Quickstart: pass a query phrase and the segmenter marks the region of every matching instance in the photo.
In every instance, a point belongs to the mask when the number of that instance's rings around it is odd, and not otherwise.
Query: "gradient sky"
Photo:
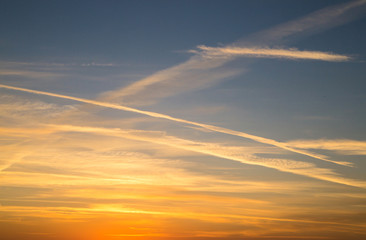
[[[3,240],[25,239],[30,240],[207,240],[310,239],[355,240],[366,239],[366,43],[366,1],[310,0],[253,0],[119,1],[115,0],[97,1],[1,0],[0,6],[0,235]]]

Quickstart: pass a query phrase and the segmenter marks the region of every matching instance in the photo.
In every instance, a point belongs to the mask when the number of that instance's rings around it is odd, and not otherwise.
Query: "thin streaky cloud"
[[[29,214],[29,216],[34,216],[35,212],[42,212],[39,216],[52,218],[52,214],[43,214],[46,213],[54,213],[55,210],[59,210],[65,212],[69,212],[73,213],[76,211],[80,214],[80,218],[82,218],[82,215],[88,215],[93,212],[104,212],[127,213],[137,213],[149,215],[162,215],[174,217],[184,217],[204,219],[214,219],[218,217],[223,218],[245,219],[262,220],[285,222],[290,222],[309,223],[333,225],[339,227],[343,226],[345,227],[349,226],[350,227],[362,228],[365,226],[361,224],[340,223],[328,221],[324,221],[301,219],[259,216],[255,216],[240,214],[227,214],[213,213],[191,212],[177,211],[173,212],[169,211],[155,211],[141,210],[130,208],[122,208],[119,206],[114,206],[99,204],[101,205],[92,205],[91,208],[81,208],[59,207],[43,207],[11,206],[5,206],[3,211],[22,212]],[[69,218],[67,214],[64,214],[62,217]]]
[[[164,119],[187,124],[204,128],[213,131],[241,137],[252,140],[258,142],[275,146],[292,152],[304,155],[321,160],[341,165],[348,166],[352,166],[352,163],[348,162],[344,162],[336,161],[329,159],[326,156],[290,147],[285,143],[279,142],[275,140],[262,137],[246,133],[212,125],[195,122],[179,118],[174,117],[164,114],[148,111],[140,110],[135,108],[104,102],[75,97],[59,94],[16,87],[0,84],[0,88],[2,88],[19,91],[48,96],[76,101],[90,104],[103,107],[125,111],[137,113],[149,116],[151,117]]]
[[[39,79],[37,78],[47,79],[61,77],[62,75],[63,74],[50,72],[34,71],[17,70],[11,69],[0,69],[0,76],[19,76],[23,77],[32,78]]]
[[[235,46],[248,46],[259,45],[264,46],[280,44],[288,41],[295,37],[309,35],[342,25],[361,17],[366,11],[366,0],[357,0],[328,7],[318,10],[303,17],[296,19],[256,33],[252,35],[239,40],[232,45]]]
[[[105,101],[122,103],[132,105],[149,105],[155,103],[155,100],[175,95],[178,93],[205,88],[214,84],[224,79],[239,75],[246,70],[240,69],[232,69],[224,68],[223,65],[229,60],[221,58],[215,58],[208,59],[196,54],[187,61],[169,68],[157,72],[125,87],[105,92],[99,95],[98,100]],[[149,90],[151,86],[154,86],[154,91]]]
[[[314,165],[310,163],[285,159],[267,158],[262,158],[248,154],[244,151],[232,151],[232,148],[218,144],[201,142],[183,139],[172,136],[169,136],[162,132],[157,132],[138,130],[127,130],[116,128],[104,128],[68,125],[47,125],[47,127],[39,130],[27,130],[31,132],[46,132],[50,133],[57,132],[69,132],[71,131],[97,134],[124,138],[128,139],[148,142],[177,148],[212,156],[247,164],[260,166],[275,169],[279,171],[295,174],[321,180],[355,187],[366,188],[366,182],[345,178],[340,176],[333,172],[333,170],[325,168],[318,168]],[[12,129],[16,132],[24,132],[23,129]]]
[[[13,68],[14,69],[21,66],[22,67],[26,66],[27,67],[119,67],[127,64],[120,63],[116,63],[110,62],[106,63],[100,62],[84,62],[80,63],[76,62],[72,63],[73,62],[64,63],[58,62],[60,63],[52,62],[26,62],[4,61],[0,61],[0,63],[2,67],[6,67],[11,70],[3,69],[3,70],[11,72]]]
[[[25,143],[29,142],[29,140],[23,140],[14,144],[2,145],[0,146],[1,152],[2,153],[0,157],[0,172],[10,167],[17,162],[18,162],[24,157],[27,155],[28,151],[23,147],[23,151],[19,151],[20,146],[21,146]],[[14,136],[25,136],[24,132],[22,133],[18,132],[14,134],[14,131],[10,129],[6,128],[0,128],[0,133],[3,134],[10,133]]]
[[[135,104],[129,99],[139,99],[141,105],[141,99],[145,99],[146,95],[150,95],[152,91],[147,90],[153,87],[155,91],[161,89],[163,90],[145,100],[143,104],[151,104],[160,99],[182,92],[210,86],[219,80],[216,76],[217,73],[209,75],[210,81],[206,79],[196,77],[197,72],[209,72],[216,68],[224,66],[228,62],[234,58],[204,58],[197,53],[185,62],[163,70],[144,78],[125,87],[103,93],[99,100],[106,101],[128,103]],[[366,10],[365,6],[366,0],[361,0],[333,6],[322,9],[312,13],[302,18],[291,21],[257,33],[239,40],[231,44],[226,45],[226,47],[257,47],[261,46],[261,48],[281,44],[290,37],[302,34],[310,34],[335,27],[344,24],[357,18]],[[183,81],[188,85],[192,85],[192,87],[184,88],[178,84]],[[241,72],[233,72],[231,76],[237,75]],[[190,74],[193,68],[196,73],[194,75]],[[228,76],[224,76],[219,79],[223,79]]]
[[[205,57],[237,57],[244,56],[258,58],[273,58],[292,59],[315,60],[328,61],[333,62],[348,61],[351,59],[349,56],[336,54],[317,51],[302,51],[295,49],[282,49],[260,48],[251,48],[229,47],[210,47],[202,45],[196,47],[202,51],[195,51],[199,54],[201,54]]]
[[[366,141],[359,141],[347,139],[324,139],[312,140],[300,139],[298,140],[288,141],[286,144],[289,146],[302,149],[318,149],[335,151],[342,154],[349,155],[366,155]]]

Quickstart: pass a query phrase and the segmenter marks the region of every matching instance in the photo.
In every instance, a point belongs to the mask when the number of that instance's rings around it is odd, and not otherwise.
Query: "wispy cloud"
[[[227,47],[209,47],[202,45],[197,47],[202,51],[197,51],[193,50],[192,52],[197,52],[195,53],[201,54],[205,57],[211,58],[215,57],[222,58],[238,57],[243,56],[243,57],[266,58],[273,58],[292,59],[315,60],[330,61],[334,62],[343,61],[347,61],[351,59],[349,56],[342,55],[330,53],[321,52],[317,51],[302,51],[295,49],[287,49],[253,48]]]
[[[127,65],[122,63],[102,62],[97,62],[93,61],[89,62],[66,62],[68,63],[62,62],[24,62],[0,61],[1,66],[4,67],[4,71],[6,69],[16,69],[20,67],[32,67],[43,68],[52,67],[56,68],[67,67],[117,67]]]
[[[218,58],[214,59],[203,58],[197,55],[183,63],[157,72],[127,86],[100,94],[99,100],[126,104],[131,105],[149,105],[154,104],[157,100],[178,94],[184,92],[205,88],[211,86],[224,79],[230,78],[246,71],[242,69],[232,69],[223,67],[227,60]]]
[[[239,40],[234,43],[233,46],[274,46],[278,44],[282,44],[303,36],[311,35],[325,30],[345,24],[358,18],[363,16],[366,11],[366,0],[356,0],[324,8],[297,19],[281,24],[272,28],[261,31]]]
[[[350,60],[349,56],[321,52],[309,51],[299,51],[291,49],[272,49],[268,46],[275,46],[283,43],[296,36],[310,34],[344,24],[359,17],[366,9],[366,1],[360,0],[329,7],[310,14],[302,18],[291,21],[246,37],[224,47],[220,48],[209,48],[211,53],[219,53],[222,57],[209,58],[200,56],[199,54],[192,57],[187,61],[181,64],[165,69],[124,87],[101,94],[100,100],[122,103],[130,105],[149,105],[153,104],[158,100],[184,92],[209,87],[218,82],[237,75],[243,72],[243,70],[228,69],[225,65],[228,61],[232,60],[234,56],[239,57],[236,47],[241,49],[241,57],[244,54],[259,57],[276,57],[296,59],[313,59],[327,61],[345,61]],[[222,54],[224,49],[231,51],[230,58],[227,52],[224,59]],[[232,54],[235,49],[236,55]]]
[[[290,147],[284,143],[275,140],[262,137],[246,133],[212,125],[200,123],[170,116],[169,115],[152,112],[115,104],[93,100],[75,97],[59,94],[22,88],[16,87],[0,84],[0,88],[10,89],[13,90],[48,96],[76,101],[90,104],[103,107],[136,113],[156,118],[164,119],[172,121],[191,125],[199,127],[216,132],[221,133],[237,136],[249,139],[258,142],[275,146],[292,152],[304,155],[321,160],[341,165],[347,166],[351,166],[352,164],[348,162],[335,161],[328,158],[326,156]]]
[[[19,76],[28,78],[32,78],[36,79],[40,78],[45,79],[56,78],[62,76],[62,74],[60,73],[47,72],[37,71],[18,70],[14,69],[0,69],[0,76]]]
[[[71,105],[60,106],[58,105],[35,100],[31,100],[18,97],[15,97],[11,95],[2,94],[0,97],[0,115],[4,118],[10,118],[8,117],[16,118],[17,121],[26,118],[26,121],[21,124],[25,124],[25,122],[30,122],[34,123],[33,119],[38,122],[41,115],[43,119],[48,119],[62,115],[63,115],[72,110],[77,109]],[[13,122],[9,122],[10,125]]]
[[[92,62],[88,63],[84,63],[80,64],[80,66],[87,67],[115,67],[120,66],[123,64],[107,63],[103,63]],[[76,64],[72,65],[75,66],[79,66]]]
[[[216,144],[185,140],[159,133],[146,131],[137,131],[131,130],[127,131],[119,129],[95,128],[91,127],[67,126],[54,126],[59,130],[70,131],[75,130],[73,131],[91,132],[103,134],[110,134],[128,138],[156,143],[184,149],[231,160],[238,161],[242,163],[262,166],[275,169],[280,171],[292,173],[323,180],[338,183],[365,188],[366,188],[366,182],[358,181],[340,177],[331,170],[323,168],[318,168],[314,165],[309,163],[284,159],[274,159],[262,158],[251,155],[244,151],[240,151],[240,149],[234,149],[230,147]]]
[[[330,61],[347,61],[348,56],[329,53],[270,48],[272,38],[274,46],[292,36],[303,33],[310,33],[317,23],[323,29],[348,21],[348,13],[363,5],[366,1],[355,1],[327,9],[262,35],[266,41],[248,41],[242,46],[207,47],[201,46],[200,51],[184,63],[158,72],[124,88],[102,94],[100,98],[94,100],[4,85],[0,86],[6,94],[15,89],[23,97],[30,93],[43,95],[42,99],[61,98],[60,105],[30,100],[21,97],[14,99],[8,95],[0,97],[0,167],[1,171],[0,198],[1,206],[0,221],[11,230],[3,237],[20,239],[37,238],[84,239],[135,238],[194,239],[209,238],[234,239],[238,238],[259,239],[346,239],[365,234],[365,221],[364,214],[366,181],[352,178],[353,170],[333,165],[328,162],[344,165],[351,163],[334,161],[311,150],[328,150],[343,154],[359,154],[366,155],[365,142],[345,139],[298,140],[283,142],[221,127],[188,120],[164,114],[127,107],[130,104],[141,105],[154,103],[159,99],[187,91],[203,88],[239,74],[246,70],[229,69],[226,64],[233,59],[246,56],[257,57]],[[65,104],[65,99],[85,104],[85,108]],[[80,67],[113,67],[92,62]],[[89,104],[102,108],[103,115],[91,109]],[[204,114],[221,113],[219,108],[214,107]],[[191,130],[186,127],[207,131],[203,132]],[[198,105],[195,111],[203,112]],[[320,162],[308,157],[326,161]],[[155,131],[162,126],[163,131]]]
[[[177,156],[162,160],[153,155],[123,151],[131,151],[133,146],[146,149],[153,145],[156,151],[164,151],[168,148],[173,150],[180,148],[197,152],[195,159],[203,158],[203,154],[222,158],[226,156],[230,161],[234,157],[251,160],[245,150],[215,143],[199,142],[170,136],[163,132],[125,129],[62,125],[49,125],[38,128],[7,129],[9,134],[12,129],[15,134],[20,133],[33,139],[28,154],[15,166],[1,173],[2,183],[5,188],[0,189],[2,206],[2,220],[20,225],[19,218],[27,219],[21,222],[36,222],[40,228],[48,229],[38,222],[72,221],[72,226],[79,226],[80,222],[96,221],[97,217],[108,216],[107,226],[121,222],[117,230],[110,233],[124,233],[120,226],[146,227],[147,222],[140,223],[142,219],[153,218],[155,224],[166,226],[166,221],[176,221],[181,224],[196,221],[211,227],[207,232],[229,234],[226,227],[241,223],[229,233],[241,234],[243,228],[254,227],[253,235],[258,235],[255,228],[259,224],[265,228],[261,233],[267,235],[291,231],[294,235],[300,231],[298,226],[321,225],[321,231],[336,228],[338,232],[347,229],[363,230],[365,224],[359,220],[359,207],[353,205],[344,210],[344,205],[332,202],[340,198],[330,198],[328,193],[345,189],[350,193],[359,189],[309,179],[298,181],[294,179],[282,181],[265,181],[263,175],[257,176],[257,180],[246,181],[247,177],[233,178],[218,173],[208,174],[200,171],[213,166],[214,162],[207,161],[199,171],[191,172],[182,163]],[[323,170],[306,163],[263,159],[278,167],[308,170],[308,174],[338,177],[330,170]],[[234,173],[237,169],[221,168],[220,172]],[[32,189],[12,189],[17,186],[32,188]],[[249,166],[243,166],[243,176],[249,174],[244,169]],[[362,204],[363,198],[352,204]],[[139,233],[138,229],[129,229],[133,233]],[[18,146],[18,151],[23,150],[25,146]],[[87,146],[90,151],[79,150]],[[192,228],[186,231],[192,236]],[[39,232],[35,228],[27,232]],[[47,144],[41,149],[40,142]],[[318,191],[322,192],[322,196],[315,195]],[[348,179],[337,179],[346,183]],[[80,233],[81,227],[74,231]],[[198,235],[205,233],[196,231]],[[271,230],[276,225],[276,231]],[[55,171],[50,171],[51,166]],[[334,208],[339,205],[339,210]]]
[[[366,155],[366,141],[359,141],[347,139],[327,139],[311,140],[302,139],[298,140],[295,140],[287,142],[286,144],[291,147],[303,149],[318,149],[335,151],[340,154],[349,155]]]
[[[304,162],[285,159],[265,158],[258,157],[248,153],[243,149],[212,143],[208,143],[183,139],[167,135],[163,132],[135,130],[125,130],[116,128],[112,129],[80,126],[64,125],[50,125],[47,127],[39,130],[35,129],[29,131],[38,133],[67,132],[80,132],[96,134],[119,137],[169,146],[195,152],[239,162],[245,164],[256,165],[274,169],[284,172],[292,173],[298,175],[305,176],[330,182],[343,184],[357,187],[366,188],[366,182],[359,181],[342,177],[335,173],[333,170],[325,168],[318,168],[313,164]],[[25,132],[28,130],[20,129],[12,129],[16,132]]]

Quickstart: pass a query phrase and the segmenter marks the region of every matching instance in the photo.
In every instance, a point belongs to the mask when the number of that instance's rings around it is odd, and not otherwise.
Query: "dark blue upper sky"
[[[232,42],[247,35],[293,19],[329,5],[344,1],[284,1],[280,4],[276,1],[263,0],[259,1],[158,1],[48,1],[2,1],[0,11],[0,48],[3,60],[34,59],[41,60],[51,58],[55,60],[64,58],[68,59],[97,58],[116,61],[144,62],[148,63],[152,61],[179,61],[184,58],[178,54],[172,54],[172,51],[189,50],[200,44],[215,46],[220,43],[224,44]]]

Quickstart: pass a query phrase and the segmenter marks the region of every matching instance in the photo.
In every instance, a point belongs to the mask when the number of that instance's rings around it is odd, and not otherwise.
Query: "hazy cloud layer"
[[[353,165],[349,162],[335,161],[330,159],[323,155],[289,147],[289,146],[284,143],[279,142],[275,140],[253,135],[246,133],[225,128],[212,125],[195,122],[179,118],[174,117],[164,114],[148,111],[141,110],[134,108],[129,107],[115,104],[93,100],[91,100],[75,97],[58,94],[41,91],[9,86],[0,84],[0,88],[4,88],[18,91],[27,92],[35,94],[43,95],[66,99],[90,104],[103,107],[119,110],[137,113],[148,116],[156,118],[164,119],[172,121],[191,125],[203,128],[209,130],[217,132],[245,138],[250,139],[254,141],[271,145],[293,152],[297,153],[321,160],[341,165],[349,166]]]

